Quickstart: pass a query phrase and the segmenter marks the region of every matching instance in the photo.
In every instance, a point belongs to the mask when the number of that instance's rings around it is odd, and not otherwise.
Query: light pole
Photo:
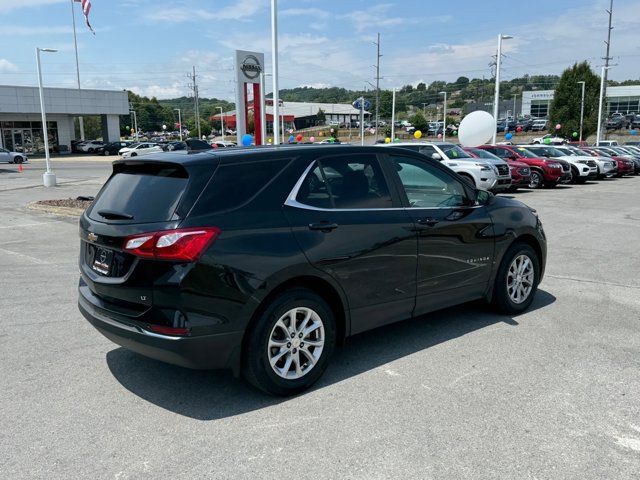
[[[583,138],[583,124],[584,112],[585,90],[585,81],[579,81],[576,83],[581,84],[581,106],[579,134],[579,141],[582,142]]]
[[[278,43],[277,20],[277,0],[271,0],[271,21],[272,45],[273,95],[273,116],[274,120],[273,125],[273,133],[274,135],[273,144],[276,145],[280,144],[280,138],[278,121],[280,117],[279,110],[279,98],[278,75]]]
[[[517,105],[517,94],[514,94],[513,97],[513,113],[514,121],[517,117],[517,111],[516,113]]]
[[[447,107],[447,92],[445,91],[441,91],[443,92],[439,92],[439,94],[444,95],[443,114],[443,127],[442,140],[444,143],[446,136],[446,131],[447,125],[446,126]]]
[[[41,111],[43,136],[45,153],[46,171],[43,175],[43,183],[45,187],[51,187],[56,186],[56,175],[51,169],[48,137],[48,133],[44,97],[40,58],[40,52],[45,52],[52,53],[57,51],[56,49],[36,47],[36,52],[37,68],[39,84],[39,92]]]
[[[494,119],[497,125],[499,109],[500,81],[500,76],[502,41],[514,38],[510,35],[498,34],[498,47],[496,61],[495,89],[494,98]],[[492,144],[495,145],[497,140],[497,132],[496,128],[494,128]]]
[[[217,107],[220,111],[221,127],[222,137],[222,141],[225,141],[224,119],[223,112],[223,107]]]
[[[266,101],[265,74],[263,69],[260,73],[260,119],[261,145],[266,145],[267,143],[266,113]]]
[[[396,90],[395,86],[392,90],[392,108],[391,129],[391,141],[393,142],[395,139],[395,118],[396,96]]]
[[[130,112],[131,113],[133,114],[134,124],[135,136],[136,142],[139,142],[139,138],[137,120],[137,115],[135,110],[131,109]]]
[[[599,101],[598,121],[596,142],[596,146],[598,146],[600,142],[601,138],[602,117],[603,105],[603,101],[605,94],[605,72],[612,67],[604,66],[603,65],[601,75],[601,81]]]
[[[181,142],[183,139],[182,128],[181,113],[181,109],[179,108],[173,108],[175,109],[173,110],[178,112],[178,116],[179,134],[179,138]]]

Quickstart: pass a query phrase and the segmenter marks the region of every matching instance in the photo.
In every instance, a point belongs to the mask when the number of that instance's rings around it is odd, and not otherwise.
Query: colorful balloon
[[[312,135],[309,139],[312,143],[315,142],[315,137],[313,136]]]
[[[638,131],[634,129],[630,131],[630,134],[635,136],[636,135],[638,134]]]
[[[400,142],[400,139],[396,137],[394,140],[394,142]]]
[[[556,130],[560,130],[562,128],[561,124],[557,124],[555,127]]]
[[[253,137],[252,135],[247,133],[242,136],[242,145],[245,146],[250,146],[253,142]]]
[[[517,126],[516,129],[517,132],[521,132],[523,130],[521,126]]]
[[[545,140],[544,138],[544,143],[548,145],[552,144],[551,143],[551,139],[550,138],[546,138]]]
[[[269,144],[271,144],[273,140],[271,139],[273,138],[268,138],[268,140],[267,140]]]
[[[572,135],[573,138],[577,138],[579,134],[577,133],[579,132],[573,132]]]
[[[290,135],[289,138],[289,143],[293,143],[295,141],[295,137],[292,135]]]
[[[438,139],[442,139],[442,135],[440,132],[437,136]]]
[[[392,138],[386,137],[384,141],[386,142],[384,143],[391,143],[391,139]]]
[[[422,132],[420,130],[416,130],[414,133],[414,136],[416,139],[420,139],[422,136]]]
[[[512,133],[508,133],[505,135],[505,139],[507,140],[511,140],[513,138],[513,134]]]
[[[301,142],[303,140],[303,136],[300,134],[299,133],[296,137],[297,142]]]

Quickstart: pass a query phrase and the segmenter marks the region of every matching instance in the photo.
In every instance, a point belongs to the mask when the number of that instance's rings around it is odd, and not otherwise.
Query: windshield
[[[469,149],[480,158],[494,160],[498,160],[502,161],[502,159],[501,158],[486,150],[478,148]]]
[[[589,153],[576,147],[572,147],[571,150],[577,154],[577,155],[584,156],[591,156]]]
[[[523,157],[528,158],[536,158],[539,156],[534,153],[530,151],[523,147],[520,147],[516,148],[518,154]]]
[[[566,154],[553,147],[529,147],[532,152],[537,153],[541,155],[553,158],[561,157],[566,155]]]
[[[445,154],[449,159],[470,158],[474,158],[457,145],[449,144],[440,145],[440,147]]]

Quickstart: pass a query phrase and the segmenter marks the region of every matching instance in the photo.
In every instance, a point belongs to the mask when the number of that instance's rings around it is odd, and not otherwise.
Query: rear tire
[[[15,164],[22,164],[24,160],[23,157],[19,156],[15,156],[17,157],[14,157],[13,162]]]
[[[103,152],[104,157],[105,156],[109,156],[110,154],[110,152],[109,151],[105,149]]]
[[[134,157],[137,156],[137,153],[133,152],[134,153],[131,153],[130,157]]]
[[[517,241],[509,247],[502,260],[495,281],[492,301],[497,310],[502,313],[511,315],[523,312],[532,304],[538,286],[540,271],[539,259],[536,253],[528,244]]]
[[[281,396],[295,395],[307,389],[320,378],[327,366],[335,347],[336,339],[336,326],[334,314],[329,306],[322,298],[312,291],[304,288],[296,288],[282,293],[269,304],[248,332],[243,347],[243,376],[253,386],[269,394]]]

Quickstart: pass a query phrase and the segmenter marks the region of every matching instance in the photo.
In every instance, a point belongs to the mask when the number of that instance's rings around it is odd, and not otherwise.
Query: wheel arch
[[[286,280],[273,287],[260,301],[245,328],[241,344],[241,358],[243,357],[250,332],[263,313],[277,296],[288,290],[296,288],[305,288],[310,290],[318,295],[325,300],[333,312],[336,322],[336,338],[338,344],[343,344],[349,333],[349,322],[348,307],[346,299],[338,289],[327,280],[315,275],[307,274],[303,274]]]

